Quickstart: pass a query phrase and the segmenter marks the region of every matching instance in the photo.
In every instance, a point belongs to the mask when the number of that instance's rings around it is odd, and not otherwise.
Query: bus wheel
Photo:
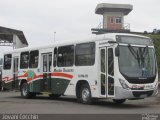
[[[53,98],[58,98],[62,95],[60,94],[49,94],[49,97],[55,99]]]
[[[113,102],[116,104],[122,104],[127,100],[125,99],[113,99]]]
[[[94,100],[92,100],[90,88],[88,84],[83,84],[81,87],[80,94],[80,98],[79,98],[81,103],[86,104],[92,104],[92,101]]]
[[[21,89],[21,96],[24,98],[30,98],[31,96],[30,92],[29,94],[28,84],[27,83],[23,83]]]

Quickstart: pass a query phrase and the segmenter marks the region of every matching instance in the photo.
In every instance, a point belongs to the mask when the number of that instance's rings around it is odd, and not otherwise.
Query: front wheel
[[[84,84],[81,86],[80,93],[80,98],[79,98],[81,103],[86,104],[92,104],[93,98],[92,100],[90,88],[88,84]]]
[[[113,99],[113,102],[116,104],[122,104],[127,100],[125,99]]]

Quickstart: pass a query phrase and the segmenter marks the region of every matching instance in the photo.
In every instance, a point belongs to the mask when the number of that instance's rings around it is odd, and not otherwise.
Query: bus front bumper
[[[124,89],[120,87],[115,87],[115,92],[116,90],[115,94],[115,98],[113,99],[140,99],[150,97],[156,96],[158,93],[158,88],[150,90],[132,90]]]

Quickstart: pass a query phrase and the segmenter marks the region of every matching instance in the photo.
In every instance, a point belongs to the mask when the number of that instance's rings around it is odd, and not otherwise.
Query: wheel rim
[[[27,85],[24,85],[22,89],[23,96],[26,96],[28,92]]]
[[[84,102],[88,101],[89,97],[90,97],[90,93],[88,89],[86,88],[85,87],[82,91],[82,97],[83,101],[86,101]]]

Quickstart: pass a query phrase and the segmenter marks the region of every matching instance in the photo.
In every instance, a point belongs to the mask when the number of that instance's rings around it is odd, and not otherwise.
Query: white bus
[[[157,95],[158,91],[158,73],[157,68],[155,51],[154,47],[153,42],[150,38],[142,36],[130,34],[114,33],[108,33],[89,40],[63,43],[59,43],[47,46],[32,48],[24,48],[15,50],[4,54],[3,75],[3,88],[10,89],[20,89],[22,97],[27,98],[34,97],[39,94],[48,93],[52,97],[59,97],[62,95],[69,95],[76,96],[79,101],[86,104],[90,104],[95,99],[101,98],[108,99],[113,99],[114,102],[121,104],[126,100],[141,99]]]

